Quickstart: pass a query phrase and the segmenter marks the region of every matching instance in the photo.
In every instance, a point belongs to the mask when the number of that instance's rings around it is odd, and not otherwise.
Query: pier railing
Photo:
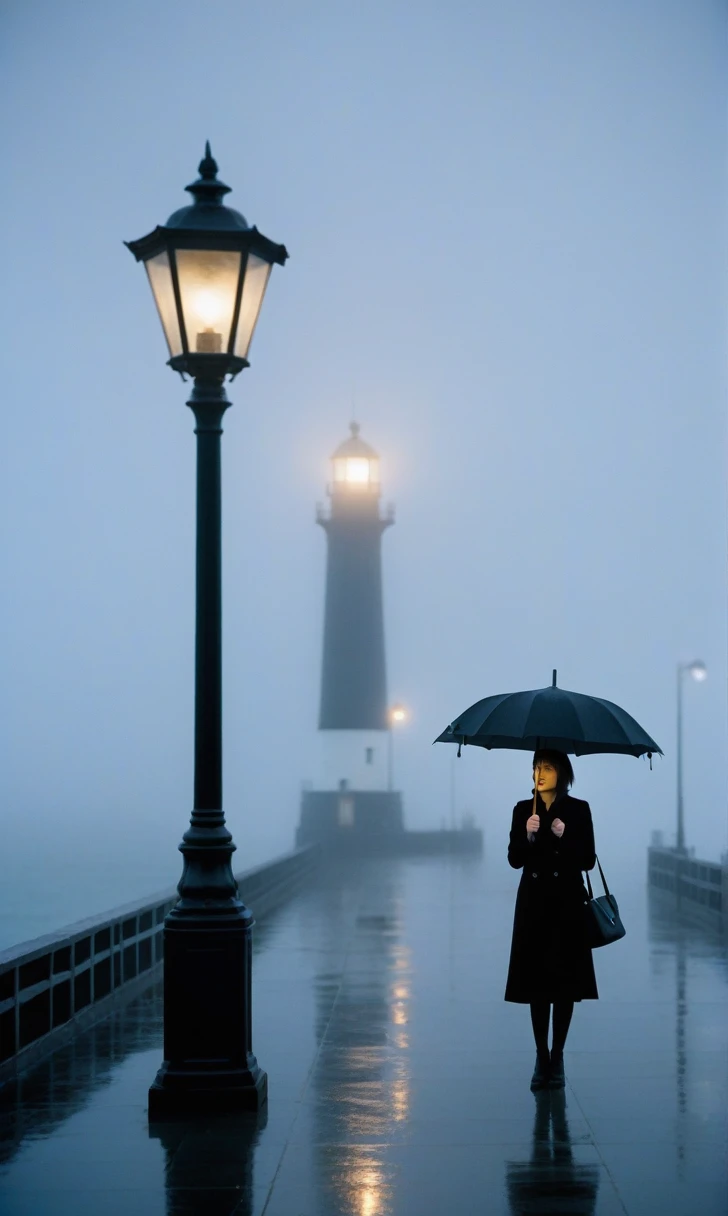
[[[18,1070],[51,1051],[79,1027],[85,1027],[100,1019],[115,1005],[125,1003],[162,975],[164,918],[179,899],[175,887],[64,927],[55,933],[36,938],[0,952],[0,1085]],[[318,846],[306,846],[235,876],[241,898],[258,920],[296,893],[315,868],[319,858]]]
[[[708,862],[696,859],[688,853],[654,843],[648,850],[648,880],[650,885],[672,895],[686,911],[705,916],[724,927],[728,932],[728,863]]]

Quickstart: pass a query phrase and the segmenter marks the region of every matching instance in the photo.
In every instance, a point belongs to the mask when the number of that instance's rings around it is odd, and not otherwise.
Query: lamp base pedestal
[[[253,1056],[250,1068],[232,1072],[227,1071],[217,1073],[206,1070],[199,1071],[172,1069],[163,1064],[149,1090],[148,1121],[163,1121],[179,1116],[240,1111],[258,1112],[267,1102],[267,1075],[258,1065]]]
[[[237,897],[202,900],[183,897],[164,920],[164,1059],[149,1090],[149,1120],[162,1120],[177,1115],[219,1111],[256,1111],[267,1101],[267,1078],[252,1050],[251,1004],[252,970],[252,914]],[[195,846],[185,843],[187,867],[179,889],[194,880]]]

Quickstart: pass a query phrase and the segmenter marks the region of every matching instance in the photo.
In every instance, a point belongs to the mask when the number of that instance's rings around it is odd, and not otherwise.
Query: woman
[[[591,950],[586,940],[585,893],[581,872],[595,866],[595,847],[589,803],[572,797],[568,791],[575,777],[567,754],[549,749],[536,751],[533,760],[537,805],[533,814],[533,798],[518,802],[514,808],[508,851],[509,865],[523,871],[517,894],[509,968],[504,1000],[529,1004],[537,1053],[536,1065],[531,1082],[532,1089],[564,1087],[563,1052],[575,1001],[598,998]],[[550,1055],[548,1045],[549,1019],[553,1004],[553,1035]]]

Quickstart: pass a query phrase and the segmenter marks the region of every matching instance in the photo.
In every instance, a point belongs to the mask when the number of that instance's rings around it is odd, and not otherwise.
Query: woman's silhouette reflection
[[[511,1216],[594,1216],[599,1185],[599,1169],[596,1165],[574,1163],[566,1110],[565,1090],[555,1089],[534,1092],[535,1108],[531,1160],[506,1163],[506,1187]]]

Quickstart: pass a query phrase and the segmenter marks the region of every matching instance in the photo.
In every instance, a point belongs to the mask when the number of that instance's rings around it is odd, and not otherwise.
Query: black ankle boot
[[[532,1090],[547,1088],[549,1084],[550,1072],[549,1056],[538,1053],[536,1059],[536,1063],[530,1085]]]
[[[563,1056],[563,1052],[555,1052],[552,1050],[550,1057],[550,1063],[549,1088],[563,1088],[565,1085],[565,1078]]]

